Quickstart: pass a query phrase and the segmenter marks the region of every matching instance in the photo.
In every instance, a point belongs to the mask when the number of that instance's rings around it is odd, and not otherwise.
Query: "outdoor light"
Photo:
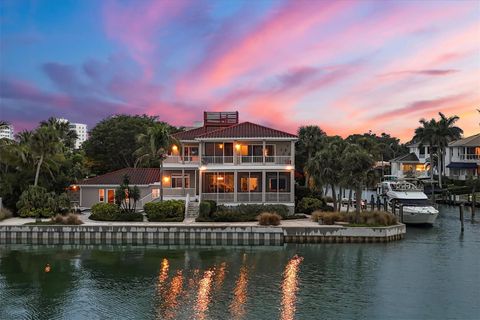
[[[239,151],[241,147],[241,145],[240,144],[236,144],[235,147],[237,151]]]
[[[206,170],[206,166],[202,166],[198,169],[201,171],[202,171]]]
[[[290,165],[289,165],[287,166],[286,167],[287,170],[291,170],[294,168]]]
[[[219,148],[222,149],[223,149],[223,144],[219,144]]]
[[[178,151],[178,147],[175,145],[172,146],[172,151]]]
[[[170,181],[170,177],[166,176],[164,177],[163,178],[163,182],[168,183]]]

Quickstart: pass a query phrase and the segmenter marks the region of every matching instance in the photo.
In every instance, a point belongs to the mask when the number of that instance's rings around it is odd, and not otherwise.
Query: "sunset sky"
[[[460,116],[459,124],[468,136],[479,132],[480,84],[480,1],[280,1],[232,1],[171,0],[167,1],[33,1],[1,0],[0,8],[0,119],[12,122],[16,131],[33,128],[38,122],[51,116],[64,117],[73,122],[87,123],[90,127],[106,116],[119,113],[158,115],[160,119],[176,125],[190,125],[201,118],[204,110],[240,111],[240,119],[295,132],[300,125],[317,124],[329,134],[347,135],[351,133],[386,132],[409,141],[420,117],[431,118],[439,112]]]

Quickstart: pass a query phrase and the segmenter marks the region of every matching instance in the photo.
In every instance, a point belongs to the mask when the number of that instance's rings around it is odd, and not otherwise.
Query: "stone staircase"
[[[194,218],[198,217],[199,211],[199,202],[191,201],[192,202],[188,202],[187,212],[186,213],[185,218],[188,219],[196,219]]]

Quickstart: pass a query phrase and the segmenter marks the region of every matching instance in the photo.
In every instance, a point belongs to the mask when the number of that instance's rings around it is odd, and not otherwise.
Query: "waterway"
[[[130,247],[66,246],[16,246],[0,247],[0,319],[478,319],[480,314],[480,223],[471,222],[470,213],[466,214],[465,231],[461,234],[457,207],[443,206],[437,223],[431,228],[408,228],[406,238],[400,241],[384,244],[327,244],[287,245],[283,247]],[[51,272],[44,272],[47,262],[51,267]]]

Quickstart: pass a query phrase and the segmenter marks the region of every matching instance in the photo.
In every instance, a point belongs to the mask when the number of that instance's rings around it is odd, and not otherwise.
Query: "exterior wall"
[[[466,180],[470,176],[479,176],[480,170],[480,151],[476,148],[480,148],[480,146],[476,147],[471,147],[467,148],[462,146],[460,147],[448,147],[445,158],[445,166],[444,171],[447,176],[453,179]],[[451,169],[446,166],[452,162],[473,163],[477,163],[477,169]]]
[[[8,125],[6,128],[0,129],[0,139],[4,138],[7,139],[13,140],[14,138],[14,129],[13,125]]]
[[[105,189],[105,202],[107,202],[107,189],[117,189],[118,185],[116,186],[80,186],[80,207],[84,207],[89,208],[93,205],[100,202],[99,199],[99,189]],[[151,193],[151,187],[147,186],[138,186],[140,193],[140,199],[145,197]]]

